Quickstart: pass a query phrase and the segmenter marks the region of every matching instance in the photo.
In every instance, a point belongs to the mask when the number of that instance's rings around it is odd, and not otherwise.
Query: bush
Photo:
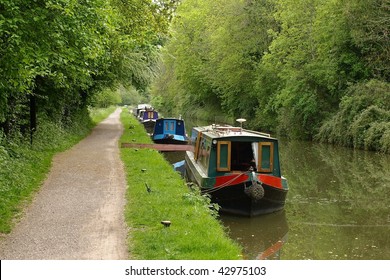
[[[366,139],[374,137],[377,133],[379,128],[377,124],[382,122],[382,121],[386,122],[390,122],[390,112],[380,108],[374,105],[372,105],[363,111],[355,117],[355,119],[350,126],[350,129],[353,136],[353,143],[354,147],[359,148],[366,148]],[[380,147],[375,147],[376,151],[380,149]]]
[[[364,144],[364,148],[367,150],[376,150],[385,152],[389,152],[390,144],[390,124],[389,120],[384,122],[378,122],[372,123],[370,127],[365,134]]]
[[[341,101],[339,111],[331,118],[328,121],[324,122],[315,138],[319,141],[329,143],[355,147],[355,148],[389,152],[388,129],[390,118],[390,84],[386,82],[376,80],[372,80],[367,82],[354,85],[350,87],[347,94]]]
[[[390,153],[390,124],[387,124],[387,128],[384,132],[382,136],[380,141],[381,151],[385,153]]]

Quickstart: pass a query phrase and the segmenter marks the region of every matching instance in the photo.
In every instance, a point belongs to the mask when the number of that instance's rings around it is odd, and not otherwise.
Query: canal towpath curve
[[[56,155],[53,159],[52,166],[47,178],[38,192],[11,233],[0,238],[0,259],[37,259],[41,260],[56,259],[127,259],[128,255],[126,242],[127,234],[127,229],[124,218],[125,197],[126,185],[125,175],[119,152],[118,141],[123,131],[123,127],[120,121],[121,108],[117,110],[94,128],[91,134],[69,150]]]

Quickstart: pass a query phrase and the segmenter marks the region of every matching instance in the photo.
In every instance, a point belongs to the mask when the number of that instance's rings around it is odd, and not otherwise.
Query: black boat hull
[[[203,190],[204,193],[210,193],[212,203],[217,203],[220,207],[220,212],[225,213],[250,217],[272,213],[283,209],[284,208],[287,192],[286,190],[273,187],[263,184],[264,191],[264,195],[261,199],[257,200],[249,196],[245,192],[245,184],[240,184],[238,185],[230,186],[215,190]]]

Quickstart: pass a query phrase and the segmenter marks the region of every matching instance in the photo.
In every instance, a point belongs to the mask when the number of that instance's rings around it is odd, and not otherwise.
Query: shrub
[[[350,87],[346,96],[341,101],[339,111],[330,119],[324,122],[315,138],[320,141],[334,144],[338,144],[346,146],[352,146],[356,148],[389,152],[389,148],[385,148],[390,145],[387,136],[388,126],[386,123],[390,122],[390,84],[386,82],[376,80],[372,80],[367,82],[354,85]]]

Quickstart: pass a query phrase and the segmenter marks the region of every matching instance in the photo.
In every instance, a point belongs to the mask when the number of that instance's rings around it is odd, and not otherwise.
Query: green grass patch
[[[52,158],[56,153],[61,152],[71,147],[87,135],[96,124],[113,112],[115,108],[114,107],[103,110],[99,109],[91,109],[88,116],[88,112],[82,112],[74,118],[72,125],[66,128],[41,117],[38,128],[34,136],[33,144],[31,145],[29,139],[13,137],[15,138],[5,137],[0,131],[0,233],[9,233],[12,229],[15,220],[21,212],[24,205],[30,201],[35,191],[39,189],[49,170],[51,165]]]
[[[180,176],[158,151],[148,149],[121,148],[121,156],[126,169],[128,186],[127,195],[126,220],[130,229],[128,242],[131,259],[166,260],[174,260],[185,259],[189,260],[228,259],[241,259],[241,247],[228,237],[221,223],[214,217],[215,213],[209,208],[209,199],[200,195],[199,190],[190,190]],[[153,143],[147,135],[143,127],[128,111],[124,110],[120,116],[125,129],[120,142]],[[171,221],[171,227],[166,227],[160,223],[165,220]],[[146,185],[150,186],[151,192],[147,191]]]

